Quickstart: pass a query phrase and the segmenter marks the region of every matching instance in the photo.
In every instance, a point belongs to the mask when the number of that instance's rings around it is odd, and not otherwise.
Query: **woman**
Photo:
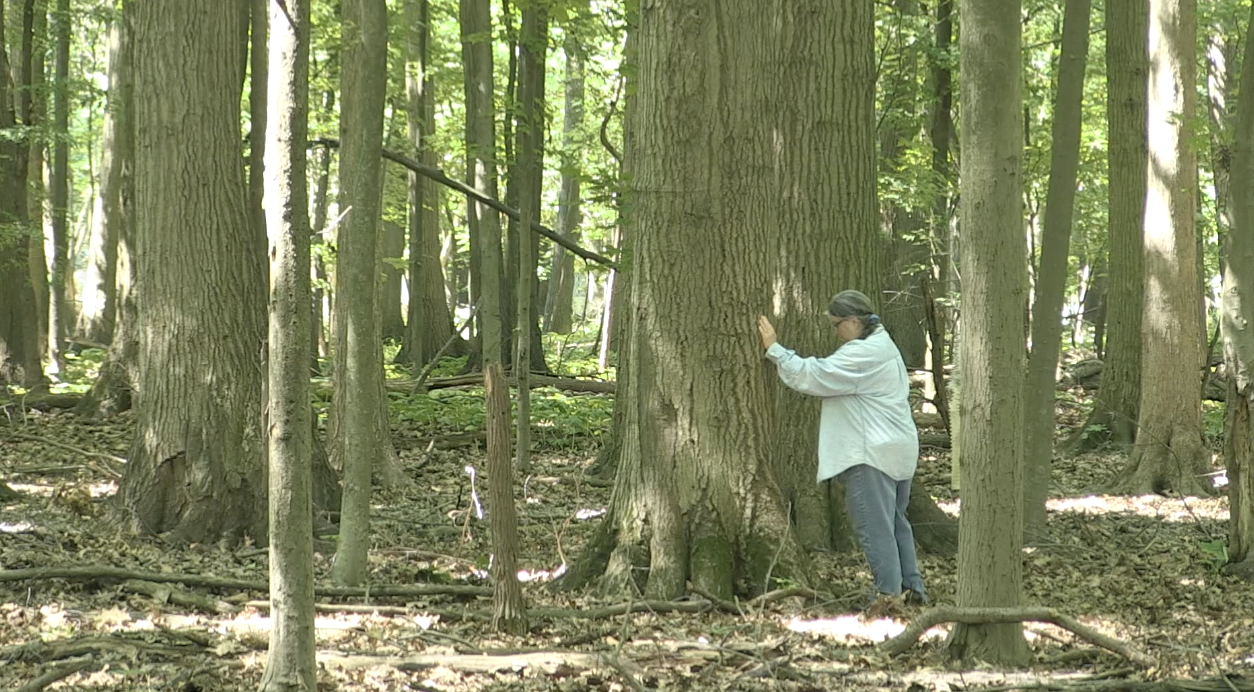
[[[927,603],[925,587],[918,567],[912,528],[906,516],[912,476],[917,466],[918,436],[908,399],[909,383],[902,356],[864,294],[850,289],[837,295],[828,306],[828,317],[842,344],[827,358],[803,358],[776,342],[775,330],[765,315],[758,318],[758,330],[768,358],[776,364],[782,383],[798,392],[823,398],[818,447],[818,482],[837,476],[845,486],[847,510],[873,574],[877,596],[904,596],[908,602]]]

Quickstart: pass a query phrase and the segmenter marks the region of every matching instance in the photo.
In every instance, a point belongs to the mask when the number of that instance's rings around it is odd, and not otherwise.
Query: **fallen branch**
[[[1119,655],[1140,666],[1151,667],[1158,663],[1155,659],[1140,651],[1130,644],[1105,635],[1052,608],[1034,607],[1004,608],[963,608],[944,606],[927,610],[912,621],[901,634],[880,644],[878,648],[889,655],[897,655],[905,652],[931,627],[944,623],[982,624],[1008,623],[1029,621],[1050,623],[1067,630],[1090,643]]]
[[[16,406],[21,409],[37,410],[46,412],[52,409],[73,409],[82,399],[82,394],[66,393],[32,393],[24,396],[0,399],[0,409],[12,405]]]
[[[328,613],[376,614],[383,615],[406,615],[417,614],[426,611],[405,606],[392,606],[349,604],[314,603],[315,612]],[[244,602],[243,606],[263,610],[268,610],[272,607],[270,600],[251,600]]]
[[[52,579],[83,580],[106,579],[132,579],[161,583],[180,583],[189,586],[229,590],[243,590],[269,593],[269,582],[175,573],[153,573],[106,566],[87,566],[83,567],[59,567],[6,570],[0,570],[0,582]],[[480,597],[492,595],[492,589],[486,586],[415,584],[411,585],[382,585],[363,587],[315,587],[315,595],[335,597],[403,597],[443,595]]]
[[[35,678],[18,688],[13,692],[38,692],[52,684],[78,672],[100,666],[94,661],[92,656],[85,656],[62,664]]]
[[[613,394],[616,390],[616,382],[561,378],[530,373],[529,378],[533,388],[550,387],[564,391]],[[482,373],[474,373],[465,375],[430,380],[425,385],[428,390],[453,387],[482,385],[483,379]],[[404,380],[388,382],[389,388],[394,387],[400,388],[408,385],[408,389],[413,389],[413,385]],[[511,387],[517,387],[517,378],[511,376],[508,381]]]
[[[602,657],[595,654],[575,652],[545,651],[502,655],[480,654],[457,655],[439,654],[400,656],[377,656],[344,654],[336,652],[319,652],[316,659],[320,665],[341,670],[354,670],[379,666],[390,666],[404,671],[415,672],[437,667],[444,667],[458,672],[484,674],[507,670],[513,671],[531,668],[551,674],[562,668],[589,669],[602,665]]]
[[[91,458],[98,458],[124,467],[127,463],[127,459],[105,453],[91,451],[78,448],[69,445],[44,438],[17,433],[7,435],[9,440],[19,440],[32,442],[60,449]],[[116,474],[120,479],[121,475],[114,469],[109,469],[109,471]]]
[[[161,603],[170,603],[181,606],[194,608],[203,612],[225,614],[238,612],[239,608],[227,602],[200,594],[184,591],[158,583],[136,579],[129,579],[122,584],[123,589],[148,596]]]

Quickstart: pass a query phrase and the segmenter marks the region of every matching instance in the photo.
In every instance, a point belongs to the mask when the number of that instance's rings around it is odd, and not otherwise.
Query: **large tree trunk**
[[[1173,491],[1184,495],[1210,492],[1204,479],[1207,469],[1200,424],[1201,399],[1200,374],[1203,361],[1199,339],[1201,312],[1200,286],[1197,272],[1196,207],[1196,160],[1190,127],[1194,106],[1196,0],[1151,0],[1149,27],[1150,74],[1148,96],[1149,151],[1147,193],[1144,218],[1145,286],[1143,321],[1144,344],[1137,439],[1130,460],[1113,483],[1118,489],[1138,493]]]
[[[49,263],[50,273],[50,297],[48,307],[48,366],[50,372],[61,373],[64,365],[62,354],[67,334],[67,325],[73,322],[68,284],[72,279],[69,252],[69,147],[68,124],[70,106],[69,97],[70,24],[72,20],[68,0],[57,0],[52,23],[55,45],[55,62],[53,131],[54,135],[53,164],[50,176],[50,195],[52,243],[52,256]]]
[[[734,590],[762,590],[774,577],[809,582],[805,556],[793,536],[771,464],[773,449],[768,401],[769,372],[754,337],[752,316],[744,306],[769,309],[773,261],[762,256],[776,241],[778,188],[772,181],[770,132],[777,101],[779,43],[757,2],[741,1],[686,5],[662,4],[640,9],[637,108],[631,111],[624,164],[632,182],[627,203],[632,232],[628,337],[619,358],[629,365],[618,386],[623,412],[616,483],[609,514],[576,570],[573,584],[604,567],[603,588],[641,590],[649,598],[670,598],[683,593],[688,582],[705,591],[729,598]],[[821,128],[833,138],[859,134]],[[866,209],[868,222],[874,219],[873,192]],[[839,6],[822,3],[814,12],[829,8],[840,18]],[[870,31],[870,4],[861,12]],[[780,290],[779,301],[794,299]],[[869,152],[872,133],[864,132]]]
[[[411,171],[408,175],[408,297],[405,348],[407,358],[414,372],[419,372],[453,334],[453,321],[445,291],[443,270],[440,262],[439,187],[428,183],[425,178]],[[427,139],[434,131],[434,78],[428,67],[430,52],[429,0],[407,0],[404,6],[407,30],[406,59],[407,137],[419,160],[434,166],[436,153]]]
[[[29,264],[28,219],[26,205],[26,185],[28,166],[28,142],[16,133],[18,122],[13,106],[9,77],[11,73],[5,41],[4,13],[0,11],[0,226],[17,227],[21,232],[0,232],[0,386],[11,384],[32,387],[39,385],[43,380],[37,336],[39,329]]]
[[[501,363],[493,362],[485,367],[484,373],[486,404],[487,466],[489,489],[488,498],[493,556],[491,574],[494,590],[493,629],[517,635],[525,634],[527,628],[526,608],[517,574],[517,559],[519,547],[514,491],[514,469],[510,459],[510,411],[509,390]]]
[[[584,112],[585,74],[583,52],[572,33],[565,39],[564,50],[566,61],[561,175],[556,232],[577,241],[581,217],[581,150],[579,144]],[[573,255],[557,244],[553,244],[544,314],[545,330],[562,334],[570,333],[572,326],[574,275]]]
[[[1107,340],[1103,375],[1090,417],[1068,444],[1074,452],[1091,449],[1107,441],[1126,447],[1135,441],[1141,386],[1142,319],[1144,287],[1143,225],[1145,206],[1147,155],[1146,113],[1148,56],[1146,50],[1148,0],[1129,2],[1109,2],[1105,4],[1107,88],[1109,199],[1108,225],[1109,229],[1106,308]]]
[[[45,163],[47,159],[47,145],[45,137],[28,137],[29,151],[26,185],[27,198],[24,202],[29,223],[29,267],[30,283],[35,293],[35,309],[38,326],[37,338],[40,359],[47,353],[48,309],[50,302],[48,264],[45,248],[45,203],[47,199],[45,179]],[[47,105],[48,99],[45,75],[45,57],[48,53],[48,21],[47,0],[24,0],[21,15],[21,43],[17,63],[21,76],[15,76],[12,83],[22,85],[22,91],[16,95],[18,119],[29,128],[47,128]],[[17,3],[13,3],[15,19],[17,14]]]
[[[1254,397],[1254,22],[1247,31],[1241,76],[1235,138],[1235,151],[1232,165],[1233,225],[1227,239],[1222,315],[1225,363],[1228,370],[1227,420],[1224,456],[1229,478],[1230,529],[1228,550],[1231,562],[1243,565],[1242,572],[1249,578],[1254,577],[1254,483],[1254,419],[1251,414]],[[1254,8],[1250,17],[1254,21]]]
[[[931,171],[934,178],[942,183],[931,209],[929,224],[933,248],[939,248],[931,253],[929,273],[924,275],[921,287],[927,326],[928,350],[926,364],[931,373],[930,386],[926,391],[951,435],[954,428],[952,419],[956,412],[949,399],[949,387],[945,373],[945,348],[949,321],[944,301],[950,289],[952,257],[949,252],[953,239],[950,189],[955,176],[950,151],[952,128],[952,76],[949,61],[940,57],[947,54],[952,44],[953,22],[952,0],[939,0],[936,4],[935,40],[930,78],[934,99],[929,115],[928,134],[932,146]]]
[[[787,228],[766,251],[780,258],[772,283],[776,322],[785,342],[805,355],[828,355],[836,346],[832,328],[822,317],[831,298],[842,289],[858,289],[870,296],[880,295],[881,273],[875,181],[875,150],[873,7],[861,0],[826,8],[813,1],[785,12],[785,24],[796,33],[779,47],[793,64],[792,69],[769,77],[781,80],[779,131],[786,144],[780,166],[783,193],[779,228]],[[775,384],[773,465],[803,546],[814,549],[846,548],[850,545],[842,493],[830,491],[836,480],[815,485],[819,402]],[[841,124],[839,128],[816,128],[813,123],[830,119]],[[846,37],[834,52],[827,43],[834,34]],[[843,161],[838,170],[826,164],[833,160]]]
[[[1062,334],[1061,313],[1065,296],[1069,251],[1080,148],[1082,106],[1091,0],[1067,0],[1062,32],[1062,45],[1051,135],[1051,166],[1041,242],[1041,256],[1036,276],[1031,325],[1031,344],[1024,405],[1025,459],[1024,489],[1025,493],[1024,529],[1030,539],[1044,531],[1046,520],[1046,501],[1049,492],[1055,428],[1056,373]]]
[[[383,110],[386,87],[387,12],[384,0],[346,0],[342,6],[342,77],[341,96],[340,209],[348,211],[338,233],[336,279],[335,417],[337,422],[335,445],[336,459],[345,471],[339,544],[332,573],[337,584],[358,585],[367,577],[367,555],[370,538],[369,508],[372,470],[382,470],[391,450],[387,449],[388,423],[384,412],[382,354],[377,318],[378,237],[382,162]]]
[[[262,388],[260,347],[264,339],[265,270],[263,257],[257,253],[246,201],[239,117],[241,60],[239,48],[246,29],[240,11],[228,3],[205,3],[191,7],[136,2],[134,54],[136,241],[143,251],[136,256],[142,311],[138,312],[139,357],[136,429],[120,494],[132,518],[144,530],[191,542],[210,542],[222,536],[265,535],[264,442],[260,430]]]
[[[961,373],[961,436],[962,518],[959,538],[957,603],[961,607],[1012,607],[1020,604],[1022,586],[1023,434],[1024,311],[1027,290],[1025,237],[1023,232],[1021,92],[1022,88],[1020,4],[1018,0],[963,0],[959,6],[961,25],[961,140],[960,213],[963,225]],[[948,642],[951,655],[1003,665],[1022,665],[1030,658],[1020,623],[955,625]]]
[[[267,433],[269,473],[269,573],[272,622],[266,668],[259,688],[264,692],[315,692],[317,686],[314,627],[314,572],[310,458],[313,448],[308,369],[310,346],[310,232],[306,171],[309,22],[309,0],[269,0],[271,37],[267,99],[271,107],[266,128],[267,172],[265,177],[266,223],[270,240],[270,303],[269,308]]]
[[[105,293],[113,296],[112,321],[109,353],[91,390],[74,410],[78,415],[91,418],[108,417],[131,407],[133,389],[138,382],[137,361],[138,343],[134,286],[136,282],[133,172],[134,158],[132,53],[134,3],[126,2],[110,27],[108,111],[105,118],[100,195],[101,205],[100,224],[105,227],[101,234],[113,251],[113,283]]]

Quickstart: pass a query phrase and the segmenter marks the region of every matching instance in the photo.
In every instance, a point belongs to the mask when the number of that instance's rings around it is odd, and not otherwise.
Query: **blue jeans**
[[[838,474],[845,487],[847,510],[873,575],[875,588],[880,594],[899,595],[905,588],[925,596],[925,590],[918,564],[912,528],[906,516],[912,480],[896,481],[877,469],[861,463]]]

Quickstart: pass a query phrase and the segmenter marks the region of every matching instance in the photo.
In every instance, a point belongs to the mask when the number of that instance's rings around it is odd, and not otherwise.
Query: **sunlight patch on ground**
[[[1098,516],[1106,514],[1131,514],[1171,522],[1186,522],[1204,519],[1219,521],[1228,521],[1227,497],[1205,498],[1189,496],[1175,498],[1156,495],[1127,496],[1117,495],[1087,495],[1089,496],[1051,499],[1047,503],[1047,509],[1052,512],[1064,512]]]
[[[898,635],[905,630],[905,624],[888,618],[881,618],[866,620],[857,615],[845,615],[834,618],[809,620],[793,617],[784,624],[787,629],[794,632],[814,634],[848,645],[855,645],[881,642]],[[925,636],[931,636],[933,631],[929,631]]]
[[[16,492],[35,496],[46,497],[50,497],[56,492],[56,487],[52,485],[42,484],[38,484],[16,483],[10,482],[8,486]]]

